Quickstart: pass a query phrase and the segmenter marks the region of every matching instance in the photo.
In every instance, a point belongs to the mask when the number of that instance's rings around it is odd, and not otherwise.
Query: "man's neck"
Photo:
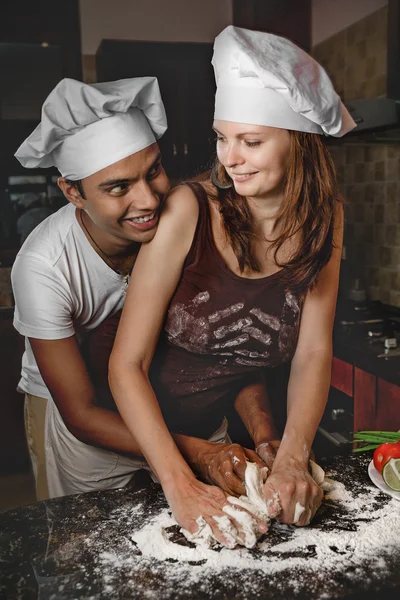
[[[94,250],[110,267],[124,275],[129,274],[136,259],[140,247],[140,243],[124,240],[110,235],[94,225],[93,221],[81,210],[77,209],[76,216],[79,224],[88,241]]]

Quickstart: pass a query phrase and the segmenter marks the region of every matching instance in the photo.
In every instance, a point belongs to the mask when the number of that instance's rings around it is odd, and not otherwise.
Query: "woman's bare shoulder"
[[[184,217],[193,216],[197,218],[198,212],[198,201],[192,189],[187,185],[181,184],[171,190],[166,198],[163,210],[163,213],[174,214],[179,214]]]

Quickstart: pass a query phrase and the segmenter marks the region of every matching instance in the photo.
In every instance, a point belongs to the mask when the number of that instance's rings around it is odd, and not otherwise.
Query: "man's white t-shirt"
[[[93,249],[77,221],[75,206],[68,204],[42,222],[29,236],[21,248],[14,263],[11,276],[15,302],[14,325],[18,332],[26,337],[19,388],[26,393],[49,399],[51,396],[40,374],[29,342],[28,337],[46,340],[64,339],[76,334],[79,341],[84,334],[100,325],[109,315],[113,314],[122,307],[125,297],[126,287],[125,278],[111,269]]]

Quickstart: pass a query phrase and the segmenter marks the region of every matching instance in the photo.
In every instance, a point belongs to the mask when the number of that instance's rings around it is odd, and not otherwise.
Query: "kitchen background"
[[[56,186],[57,171],[25,171],[12,156],[21,141],[33,130],[39,120],[41,103],[58,80],[66,76],[93,82],[132,76],[158,75],[170,125],[161,143],[166,169],[174,182],[207,168],[214,149],[211,129],[214,83],[210,62],[213,39],[228,23],[287,36],[316,57],[325,67],[342,98],[360,123],[356,133],[330,144],[346,204],[345,249],[343,255],[331,397],[319,437],[332,443],[332,452],[342,452],[346,441],[345,430],[379,427],[400,428],[400,357],[395,358],[396,344],[400,337],[400,127],[397,123],[397,108],[390,98],[400,99],[400,4],[399,0],[182,0],[3,0],[0,10],[0,371],[2,386],[0,394],[0,473],[5,475],[9,493],[0,495],[0,510],[33,499],[23,428],[23,398],[16,391],[23,342],[12,328],[13,301],[10,282],[12,262],[29,228],[65,203]]]

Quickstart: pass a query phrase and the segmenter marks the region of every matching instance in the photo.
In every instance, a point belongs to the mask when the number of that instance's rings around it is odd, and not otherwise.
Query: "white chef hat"
[[[214,68],[217,87],[214,119],[269,126],[340,137],[355,127],[355,123],[341,101],[324,69],[309,55],[287,39],[267,33],[253,31],[228,25],[215,39],[212,63]]]
[[[55,166],[65,178],[75,181],[86,177],[149,146],[162,136],[167,128],[167,121],[157,79],[153,77],[142,77],[95,84],[88,84],[69,78],[61,80],[48,96],[42,107],[41,122],[17,150],[15,156],[23,166],[30,168]]]

